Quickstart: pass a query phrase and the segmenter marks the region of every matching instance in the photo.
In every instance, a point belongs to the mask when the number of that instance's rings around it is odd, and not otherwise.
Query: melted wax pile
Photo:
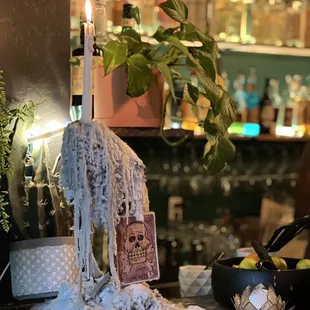
[[[95,121],[89,124],[77,122],[68,125],[64,133],[62,149],[63,166],[60,173],[60,184],[66,191],[67,200],[74,200],[74,232],[77,263],[80,271],[80,279],[78,284],[74,286],[63,284],[56,299],[47,303],[35,307],[36,310],[84,310],[88,309],[107,310],[157,310],[184,309],[183,305],[174,305],[149,288],[146,284],[135,284],[121,288],[120,282],[115,266],[114,257],[117,253],[116,234],[115,228],[120,220],[120,213],[126,217],[135,216],[137,220],[143,220],[143,214],[149,211],[149,202],[143,163],[131,148],[106,127]],[[92,253],[92,242],[93,224],[96,228],[102,225],[109,231],[109,260],[111,275],[102,273],[98,267]],[[198,307],[189,307],[189,309],[202,309]]]

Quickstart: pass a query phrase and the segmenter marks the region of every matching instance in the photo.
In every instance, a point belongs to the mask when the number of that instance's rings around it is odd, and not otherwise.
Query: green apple
[[[302,259],[297,263],[296,268],[297,269],[299,270],[304,269],[310,269],[310,259]]]
[[[239,267],[239,269],[257,269],[256,264],[257,264],[257,260],[256,260],[252,258],[244,258],[240,264]]]
[[[281,257],[274,256],[272,257],[271,257],[273,262],[279,271],[280,270],[287,270],[287,264],[285,260]]]

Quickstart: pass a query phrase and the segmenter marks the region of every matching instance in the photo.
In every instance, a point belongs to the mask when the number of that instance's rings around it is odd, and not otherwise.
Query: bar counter
[[[185,306],[195,305],[207,310],[227,310],[219,306],[218,303],[214,300],[212,295],[198,297],[190,298],[180,298],[179,288],[177,283],[168,283],[163,285],[159,284],[158,289],[163,296],[168,299],[175,303],[181,303]],[[4,307],[0,307],[0,310],[30,310],[33,304],[23,304],[15,305]]]

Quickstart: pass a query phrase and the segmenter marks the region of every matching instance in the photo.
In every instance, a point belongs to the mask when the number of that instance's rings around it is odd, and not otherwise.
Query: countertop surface
[[[205,296],[201,297],[189,298],[180,299],[182,298],[171,299],[172,302],[177,303],[181,302],[185,306],[196,305],[202,307],[203,309],[210,310],[224,310],[224,308],[220,307],[213,298],[212,296]],[[23,304],[18,305],[14,305],[6,307],[0,307],[1,310],[30,310],[33,305],[33,304]]]
[[[181,303],[185,306],[195,305],[207,310],[227,310],[218,305],[218,304],[214,299],[212,295],[195,297],[191,298],[181,298],[180,293],[179,282],[175,282],[171,283],[167,283],[151,285],[152,290],[156,288],[164,297],[170,300],[174,303]],[[26,303],[22,303],[5,307],[0,306],[0,310],[30,310],[34,303],[30,303],[26,304]],[[44,300],[40,300],[41,303]]]

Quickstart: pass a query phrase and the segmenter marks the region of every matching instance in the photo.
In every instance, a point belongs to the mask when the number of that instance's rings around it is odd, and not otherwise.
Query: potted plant
[[[13,296],[18,299],[25,299],[43,297],[56,296],[60,284],[65,281],[72,282],[77,279],[78,272],[75,264],[74,239],[70,237],[71,215],[69,208],[65,203],[62,194],[57,185],[58,177],[50,168],[48,162],[48,151],[47,144],[43,142],[40,146],[36,147],[32,144],[28,144],[26,133],[32,126],[34,119],[34,111],[36,106],[32,101],[13,109],[9,108],[4,89],[4,82],[0,83],[0,99],[1,118],[0,127],[0,176],[1,180],[0,211],[0,223],[4,232],[8,234],[12,226],[14,235],[18,235],[17,242],[12,242],[10,246],[10,263],[12,290]]]
[[[109,41],[104,50],[104,68],[95,68],[95,118],[103,121],[109,126],[132,127],[135,121],[135,126],[147,127],[143,119],[145,115],[152,120],[160,121],[161,131],[166,142],[171,143],[164,135],[163,129],[166,113],[166,106],[170,97],[176,100],[176,94],[174,88],[174,81],[180,81],[186,84],[187,90],[187,95],[183,100],[190,104],[197,118],[197,124],[203,128],[208,142],[207,142],[203,159],[204,167],[211,172],[221,170],[234,155],[234,147],[227,137],[227,130],[234,120],[236,113],[236,102],[231,95],[218,85],[217,80],[216,61],[218,54],[218,46],[212,37],[198,29],[195,25],[187,21],[188,9],[182,0],[169,0],[158,5],[167,15],[179,24],[176,28],[163,29],[160,25],[153,37],[159,44],[155,45],[143,41],[139,33],[132,29],[122,33],[114,40]],[[210,101],[210,108],[205,119],[200,119],[199,107],[196,102],[201,95]],[[203,89],[201,90],[184,77],[184,69],[190,72],[194,71]],[[162,94],[159,87],[154,87],[160,84],[159,77],[164,78],[169,87],[165,102],[159,98]],[[137,24],[140,24],[139,9],[133,8],[132,13]],[[155,102],[149,100],[157,91],[157,104],[164,104],[158,108],[151,105]],[[115,93],[122,93],[123,98],[119,100],[114,100]],[[189,48],[185,42],[193,42]],[[128,98],[123,100],[127,93]]]

